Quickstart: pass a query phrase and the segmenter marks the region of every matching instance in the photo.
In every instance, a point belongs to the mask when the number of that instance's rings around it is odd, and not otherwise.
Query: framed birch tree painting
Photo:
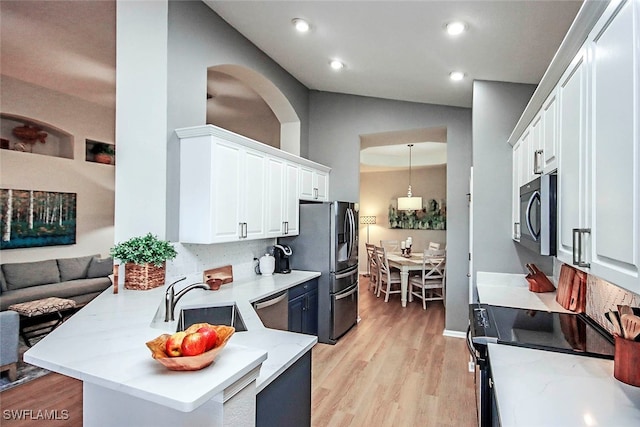
[[[76,193],[52,192],[32,190],[0,189],[1,222],[0,233],[0,249],[7,249],[76,244]]]

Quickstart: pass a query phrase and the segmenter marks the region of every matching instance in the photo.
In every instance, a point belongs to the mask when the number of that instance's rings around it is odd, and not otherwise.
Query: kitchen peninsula
[[[227,284],[216,292],[197,289],[189,292],[177,303],[176,312],[187,306],[226,303],[236,303],[248,331],[235,333],[213,364],[199,371],[189,372],[169,371],[153,359],[144,343],[175,328],[175,323],[165,324],[157,322],[159,315],[163,315],[165,286],[146,291],[121,290],[117,295],[108,289],[24,354],[24,361],[83,381],[83,426],[106,425],[254,425],[256,410],[256,395],[311,350],[317,341],[316,336],[266,329],[251,306],[252,302],[318,277],[316,272],[294,271],[288,275],[259,276],[255,279]]]

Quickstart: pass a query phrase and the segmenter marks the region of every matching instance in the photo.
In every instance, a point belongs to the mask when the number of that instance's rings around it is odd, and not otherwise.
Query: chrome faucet
[[[205,283],[195,283],[188,286],[183,289],[176,294],[174,290],[174,285],[181,281],[187,279],[184,277],[169,285],[166,291],[165,296],[165,317],[164,321],[167,322],[174,321],[174,315],[175,307],[180,298],[193,289],[200,289],[211,290],[210,286]]]

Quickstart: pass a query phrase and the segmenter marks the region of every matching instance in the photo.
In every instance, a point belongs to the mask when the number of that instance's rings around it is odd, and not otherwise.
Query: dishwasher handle
[[[288,294],[286,290],[279,296],[263,302],[255,303],[254,304],[254,308],[257,310],[263,309],[270,306],[277,304],[288,298]]]

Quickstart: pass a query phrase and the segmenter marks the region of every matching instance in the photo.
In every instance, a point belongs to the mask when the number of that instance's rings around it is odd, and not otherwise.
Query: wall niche
[[[72,135],[53,126],[31,119],[4,113],[0,113],[0,148],[14,151],[30,153],[70,159],[74,159],[73,150],[73,139]]]

